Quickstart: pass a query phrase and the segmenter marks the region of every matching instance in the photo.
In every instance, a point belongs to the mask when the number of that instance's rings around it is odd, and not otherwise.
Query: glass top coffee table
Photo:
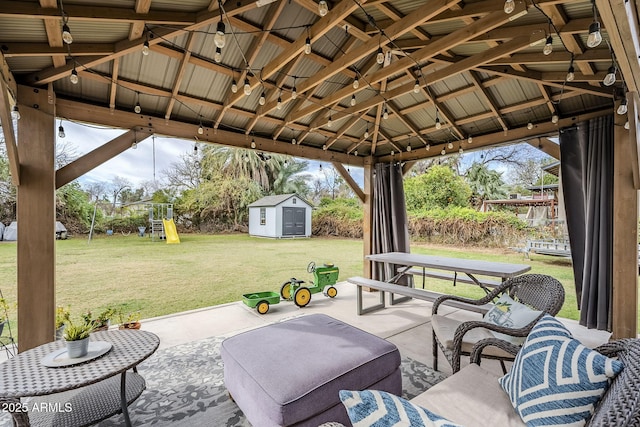
[[[131,426],[127,406],[140,396],[145,387],[145,380],[137,373],[136,366],[155,352],[159,345],[159,338],[153,333],[137,330],[114,330],[112,331],[95,332],[90,335],[91,342],[107,342],[112,344],[111,349],[100,357],[78,364],[68,366],[52,367],[45,366],[42,361],[55,352],[59,352],[65,345],[64,341],[51,342],[21,353],[0,365],[0,403],[4,411],[11,412],[17,425],[83,426],[93,424],[122,411],[127,426]]]

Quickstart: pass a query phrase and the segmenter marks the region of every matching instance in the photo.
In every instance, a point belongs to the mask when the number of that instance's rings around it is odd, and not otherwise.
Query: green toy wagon
[[[251,308],[255,308],[259,314],[265,314],[268,312],[270,304],[276,304],[280,302],[280,296],[277,292],[266,291],[264,292],[259,292],[255,293],[243,294],[242,299],[245,304]]]

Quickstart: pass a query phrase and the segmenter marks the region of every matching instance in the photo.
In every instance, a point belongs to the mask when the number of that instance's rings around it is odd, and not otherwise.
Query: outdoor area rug
[[[159,350],[139,366],[138,371],[146,380],[147,388],[138,399],[128,408],[133,426],[212,426],[221,427],[250,426],[236,404],[230,400],[223,382],[223,366],[219,351],[223,337],[214,337]],[[443,380],[445,376],[421,363],[403,356],[401,366],[403,381],[403,397],[410,399]],[[121,426],[125,424],[121,414],[110,418],[97,425],[101,427]],[[11,426],[10,416],[3,416],[0,420],[0,426]]]

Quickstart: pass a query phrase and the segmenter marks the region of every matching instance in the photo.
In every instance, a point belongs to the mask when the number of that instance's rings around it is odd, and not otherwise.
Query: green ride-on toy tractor
[[[310,302],[312,294],[322,292],[328,297],[333,298],[337,295],[337,290],[334,286],[338,280],[339,268],[331,264],[325,264],[321,267],[316,266],[316,262],[312,261],[307,265],[307,272],[314,274],[314,279],[308,287],[303,280],[299,280],[292,278],[281,286],[280,293],[281,298],[289,301],[293,300],[298,307],[305,307]]]

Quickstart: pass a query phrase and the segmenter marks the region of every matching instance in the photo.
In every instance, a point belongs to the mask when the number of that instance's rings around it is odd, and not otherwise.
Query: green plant
[[[67,307],[61,306],[57,306],[56,309],[56,313],[55,328],[57,329],[61,327],[67,323],[70,319],[70,310],[68,306]]]
[[[6,300],[5,298],[0,298],[0,323],[4,323],[7,319],[6,314],[7,313],[9,309],[9,305]]]
[[[87,323],[83,321],[81,324],[75,324],[69,320],[66,324],[64,335],[64,339],[67,341],[76,341],[81,340],[87,338],[94,329],[93,323]]]
[[[125,314],[121,309],[118,314],[120,324],[126,324],[139,322],[140,320],[141,315],[139,311],[135,312],[132,312]]]
[[[94,318],[90,310],[82,314],[81,317],[86,324],[92,324],[96,328],[107,326],[110,320],[114,315],[116,311],[114,308],[108,306]]]

